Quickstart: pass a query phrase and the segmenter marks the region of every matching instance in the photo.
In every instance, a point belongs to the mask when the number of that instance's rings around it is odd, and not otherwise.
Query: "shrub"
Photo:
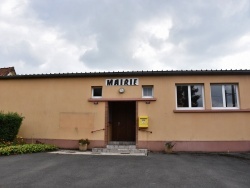
[[[26,144],[26,143],[23,138],[23,137],[18,136],[13,140],[12,145],[21,145]]]
[[[0,147],[0,155],[13,155],[18,154],[33,153],[49,151],[54,151],[58,149],[57,147],[53,145],[43,144],[25,144],[21,145],[16,145],[10,146]]]
[[[175,145],[175,143],[170,142],[166,142],[165,145],[168,149],[172,149]]]
[[[87,139],[80,139],[79,141],[79,145],[80,144],[84,145],[85,144],[89,145],[90,143],[91,142]]]
[[[17,136],[13,141],[14,142],[6,141],[2,140],[4,139],[0,139],[0,147],[5,147],[9,146],[18,145],[26,144],[26,143],[22,137]]]
[[[18,133],[20,127],[23,119],[25,118],[19,115],[20,114],[10,112],[5,114],[2,112],[0,112],[0,140],[12,142],[16,137]]]

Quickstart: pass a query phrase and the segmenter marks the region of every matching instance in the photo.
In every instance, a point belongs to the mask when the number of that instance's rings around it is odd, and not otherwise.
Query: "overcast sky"
[[[250,0],[122,0],[0,0],[0,67],[15,67],[17,74],[33,74],[42,73],[112,71],[151,70],[222,69],[250,69]]]

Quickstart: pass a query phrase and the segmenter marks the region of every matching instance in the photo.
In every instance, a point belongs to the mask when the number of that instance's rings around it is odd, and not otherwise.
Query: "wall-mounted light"
[[[124,88],[120,88],[119,90],[119,94],[120,92],[121,94],[125,92],[125,89]]]

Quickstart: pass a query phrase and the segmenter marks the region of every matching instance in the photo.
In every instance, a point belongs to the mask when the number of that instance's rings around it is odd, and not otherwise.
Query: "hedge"
[[[0,112],[0,140],[13,142],[17,135],[23,119],[25,118],[16,113],[11,112],[7,113]]]
[[[43,144],[25,144],[23,145],[18,145],[2,147],[0,149],[0,155],[13,155],[18,154],[33,153],[49,151],[54,151],[59,149],[57,147],[53,145]]]

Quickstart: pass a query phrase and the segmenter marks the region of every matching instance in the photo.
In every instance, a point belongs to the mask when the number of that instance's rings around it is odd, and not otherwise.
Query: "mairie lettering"
[[[120,78],[122,79],[118,78],[120,79],[106,79],[106,86],[132,86],[139,85],[139,79],[137,78]]]

